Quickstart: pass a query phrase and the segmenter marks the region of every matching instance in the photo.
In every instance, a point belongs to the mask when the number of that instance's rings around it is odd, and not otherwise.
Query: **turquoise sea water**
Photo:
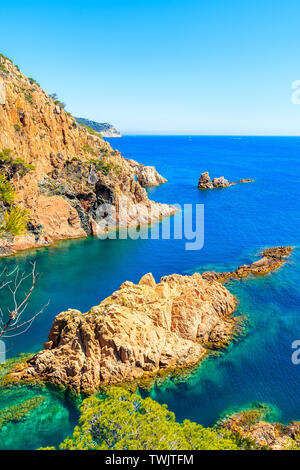
[[[248,320],[245,333],[225,351],[207,359],[185,380],[168,380],[149,393],[157,401],[168,404],[179,420],[189,418],[205,425],[212,425],[225,410],[236,410],[256,401],[270,404],[275,412],[268,418],[285,422],[300,418],[300,366],[291,364],[292,341],[300,338],[300,288],[299,284],[300,264],[299,236],[300,182],[300,138],[247,137],[127,136],[120,139],[110,139],[112,146],[119,149],[125,157],[137,159],[140,163],[155,165],[160,173],[168,179],[168,183],[148,191],[153,200],[170,203],[202,203],[205,207],[205,243],[201,251],[185,251],[185,240],[100,240],[96,238],[59,242],[55,246],[21,253],[14,257],[0,260],[0,268],[5,265],[13,266],[17,263],[23,268],[29,268],[30,261],[36,261],[41,277],[29,310],[34,311],[50,299],[50,305],[28,332],[7,344],[8,356],[12,357],[21,352],[37,352],[45,341],[54,316],[71,306],[85,312],[119,287],[124,280],[138,281],[144,273],[151,271],[157,280],[163,275],[174,273],[188,274],[209,269],[228,270],[256,259],[262,248],[280,245],[293,245],[295,250],[288,263],[279,270],[265,277],[231,282],[226,285],[239,299],[238,313],[245,314]],[[49,405],[35,411],[24,421],[7,425],[0,433],[0,448],[34,448],[47,445],[56,445],[71,432],[78,418],[76,409],[70,400],[47,388],[43,392],[23,386],[18,393],[24,394],[24,398],[44,394]],[[196,186],[202,171],[209,171],[212,176],[224,176],[233,182],[243,178],[255,178],[255,183],[237,185],[221,190],[199,191]],[[0,410],[19,401],[14,392],[0,391]],[[43,425],[48,429],[45,436]]]

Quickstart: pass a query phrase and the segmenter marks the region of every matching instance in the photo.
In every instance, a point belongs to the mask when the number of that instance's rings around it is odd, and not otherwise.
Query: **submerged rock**
[[[202,277],[210,281],[218,281],[222,282],[230,278],[242,278],[246,277],[251,274],[256,275],[263,275],[268,273],[280,267],[286,261],[286,257],[292,254],[293,248],[289,246],[290,247],[276,247],[267,249],[262,252],[263,257],[259,260],[249,265],[243,265],[238,267],[235,271],[229,272],[221,272],[209,271],[202,273]]]
[[[175,274],[161,278],[157,285],[151,273],[147,273],[137,285],[128,281],[123,283],[120,289],[85,314],[77,310],[70,310],[60,313],[54,320],[45,349],[16,369],[12,376],[16,380],[40,380],[67,387],[77,391],[94,391],[102,385],[129,381],[155,374],[159,371],[192,366],[201,360],[206,354],[209,348],[220,348],[229,342],[239,320],[231,316],[236,307],[236,298],[223,286],[217,282],[209,282],[197,273],[191,276],[182,276]]]
[[[230,182],[222,176],[211,179],[209,175],[209,172],[205,172],[201,174],[198,184],[198,189],[206,189],[221,188],[225,188],[229,186],[237,184],[234,182]],[[255,181],[251,179],[243,179],[238,181],[238,183],[253,182],[251,181]]]

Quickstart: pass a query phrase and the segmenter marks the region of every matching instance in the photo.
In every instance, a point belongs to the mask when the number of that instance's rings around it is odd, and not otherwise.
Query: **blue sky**
[[[35,78],[47,92],[56,92],[67,105],[67,109],[75,115],[112,123],[124,133],[243,134],[300,135],[300,107],[291,103],[292,81],[300,79],[300,30],[299,26],[300,4],[295,0],[174,0],[106,0],[20,1],[0,2],[1,27],[0,31],[1,51],[19,65],[24,73]]]

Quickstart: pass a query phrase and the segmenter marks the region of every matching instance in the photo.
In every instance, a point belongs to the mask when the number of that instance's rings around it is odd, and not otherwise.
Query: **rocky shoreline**
[[[176,213],[174,207],[149,200],[147,192],[136,179],[136,173],[132,166],[118,151],[114,151],[98,132],[86,125],[80,125],[72,115],[65,110],[65,105],[55,96],[49,96],[34,79],[28,78],[8,59],[0,56],[0,120],[2,127],[0,135],[0,172],[14,188],[16,196],[13,202],[0,201],[0,219],[17,204],[22,209],[28,210],[30,221],[27,226],[27,232],[17,236],[8,233],[0,238],[0,256],[5,256],[30,248],[47,246],[58,240],[85,237],[98,234],[98,225],[105,216],[99,215],[98,209],[104,205],[113,207],[117,224],[119,224],[121,200],[126,197],[128,209],[126,216],[122,215],[122,226],[130,226],[153,222]],[[144,167],[141,176],[143,183],[151,183],[151,177],[159,184],[165,180],[150,167]],[[139,209],[138,215],[135,209],[138,205]]]
[[[70,309],[57,315],[53,323],[45,349],[26,362],[16,368],[11,374],[12,380],[43,381],[69,388],[76,392],[92,392],[104,385],[133,381],[151,376],[163,371],[173,370],[190,367],[198,363],[212,349],[222,348],[230,342],[240,322],[240,318],[232,316],[236,309],[237,299],[220,283],[228,279],[245,277],[249,274],[265,274],[281,266],[292,251],[292,247],[277,247],[264,250],[262,259],[250,265],[243,265],[233,272],[224,273],[206,272],[202,274],[196,273],[191,276],[174,275],[162,277],[158,284],[150,273],[144,275],[136,285],[128,281],[123,283],[120,289],[84,314],[77,310]]]
[[[276,450],[285,450],[292,449],[298,445],[300,434],[300,421],[294,421],[287,425],[283,425],[282,423],[271,423],[264,420],[267,416],[270,410],[268,406],[264,404],[257,404],[252,408],[246,409],[225,417],[218,422],[217,427],[228,430],[234,434],[237,434],[243,438],[249,438],[259,449]]]

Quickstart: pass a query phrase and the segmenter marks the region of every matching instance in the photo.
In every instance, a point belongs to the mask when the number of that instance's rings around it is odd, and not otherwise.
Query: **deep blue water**
[[[179,420],[188,418],[206,425],[212,425],[224,410],[243,407],[254,401],[266,402],[274,407],[275,413],[271,419],[287,422],[293,419],[300,419],[300,367],[291,363],[291,343],[300,337],[300,287],[299,283],[300,263],[299,237],[300,233],[299,211],[300,207],[300,138],[267,137],[141,136],[126,136],[119,139],[109,139],[113,147],[119,149],[124,156],[156,167],[159,172],[168,179],[168,183],[148,191],[152,200],[169,203],[200,203],[205,205],[205,238],[203,250],[185,251],[185,240],[99,240],[95,238],[61,242],[52,247],[30,251],[0,261],[0,266],[18,264],[25,268],[29,266],[29,262],[35,260],[42,276],[30,307],[34,311],[50,298],[50,305],[34,324],[29,332],[8,344],[8,355],[13,356],[22,351],[37,351],[45,340],[54,317],[57,313],[71,307],[86,311],[118,288],[124,280],[138,281],[144,273],[151,271],[157,280],[163,275],[174,273],[187,274],[208,269],[227,270],[255,260],[264,247],[282,245],[293,245],[295,250],[288,263],[279,270],[266,277],[233,282],[226,285],[239,299],[238,313],[244,313],[248,319],[246,332],[225,351],[206,360],[188,380],[178,382],[170,380],[151,391],[151,396],[162,403],[167,403]],[[237,185],[221,190],[199,191],[196,186],[202,171],[209,171],[212,177],[223,175],[232,182],[244,178],[255,178],[255,183]],[[58,442],[61,438],[49,421],[48,433],[49,445]],[[69,433],[75,421],[72,412],[66,421],[65,434]],[[20,435],[14,448],[28,447]],[[39,446],[38,427],[33,446]],[[7,434],[14,432],[12,427]]]

